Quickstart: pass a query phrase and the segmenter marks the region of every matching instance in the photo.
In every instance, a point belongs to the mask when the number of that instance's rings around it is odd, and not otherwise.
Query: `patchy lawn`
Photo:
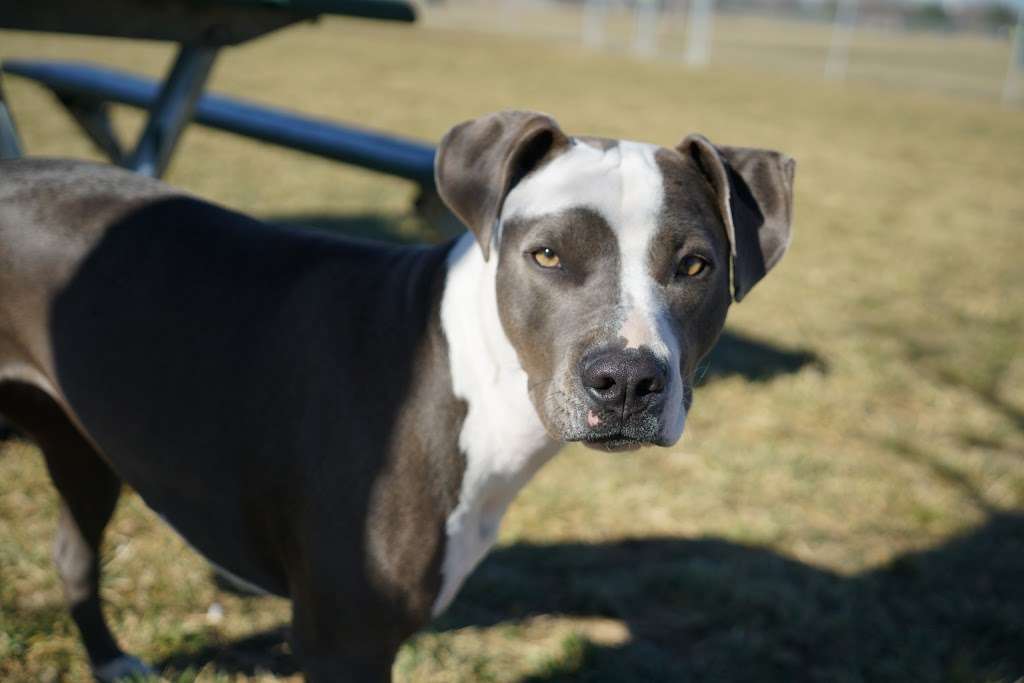
[[[719,142],[781,148],[798,159],[795,243],[779,267],[731,315],[726,336],[711,360],[683,441],[673,449],[614,456],[569,447],[528,486],[507,517],[500,546],[473,577],[449,613],[404,647],[395,669],[399,681],[1015,681],[1024,670],[1024,116],[993,105],[868,85],[828,86],[816,77],[719,67],[693,73],[673,64],[633,61],[550,42],[459,32],[442,26],[400,27],[334,20],[290,29],[225,53],[215,71],[214,88],[256,100],[433,140],[459,120],[506,106],[552,112],[568,130],[673,144],[695,129]],[[236,596],[215,586],[206,565],[132,495],[126,495],[108,534],[104,592],[115,632],[129,651],[164,666],[167,679],[209,681],[298,679],[282,635],[289,608],[282,600]],[[197,127],[188,131],[167,179],[192,191],[257,216],[408,237],[428,233],[410,209],[416,189],[402,182]],[[0,447],[0,680],[88,680],[87,667],[49,560],[57,504],[34,446],[10,440]],[[82,58],[160,74],[172,53],[163,45],[0,32],[0,56]],[[45,91],[10,77],[4,85],[30,153],[96,157],[71,121]],[[139,116],[118,111],[118,126],[135,131]]]

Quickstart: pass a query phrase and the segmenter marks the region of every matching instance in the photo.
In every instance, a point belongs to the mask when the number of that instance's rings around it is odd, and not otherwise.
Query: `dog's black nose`
[[[651,352],[644,350],[606,350],[589,353],[582,361],[581,378],[586,392],[598,408],[628,413],[647,407],[659,399],[667,384],[667,371],[665,365]]]

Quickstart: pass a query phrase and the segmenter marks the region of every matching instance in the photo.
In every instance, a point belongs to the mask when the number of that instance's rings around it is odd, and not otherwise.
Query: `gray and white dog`
[[[568,135],[546,115],[508,110],[460,124],[447,133],[437,153],[436,178],[440,195],[471,232],[442,247],[394,247],[271,227],[122,170],[80,162],[33,159],[0,163],[0,411],[39,443],[63,503],[54,558],[96,677],[108,681],[146,667],[120,650],[104,621],[100,607],[98,547],[124,481],[212,563],[241,581],[293,600],[293,650],[310,681],[386,681],[399,644],[445,608],[495,540],[501,518],[518,490],[565,442],[578,441],[606,452],[677,443],[692,400],[692,373],[720,334],[731,300],[739,300],[779,260],[789,243],[794,162],[777,152],[716,146],[694,134],[674,148]]]

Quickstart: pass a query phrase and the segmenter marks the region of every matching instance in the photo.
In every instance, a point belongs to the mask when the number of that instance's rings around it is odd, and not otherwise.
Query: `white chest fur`
[[[495,542],[502,517],[518,491],[556,451],[559,444],[549,439],[527,394],[527,376],[504,332],[498,314],[495,288],[496,254],[486,263],[469,233],[453,247],[448,264],[449,270],[441,305],[442,326],[448,342],[454,395],[467,402],[467,413],[458,441],[466,460],[458,504],[446,520],[446,548],[442,566],[442,587],[433,606],[434,616],[446,610],[464,581]]]

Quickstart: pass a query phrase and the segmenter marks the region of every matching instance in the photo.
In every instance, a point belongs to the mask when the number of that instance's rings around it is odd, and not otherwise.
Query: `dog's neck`
[[[499,319],[496,285],[497,253],[487,262],[469,232],[457,241],[448,256],[448,271],[441,303],[441,323],[448,345],[453,394],[467,403],[467,413],[457,442],[466,462],[457,505],[446,520],[446,546],[442,569],[443,584],[433,609],[435,615],[443,611],[455,596],[461,584],[494,543],[503,514],[519,490],[558,449],[558,443],[548,437],[528,395],[526,375]]]

